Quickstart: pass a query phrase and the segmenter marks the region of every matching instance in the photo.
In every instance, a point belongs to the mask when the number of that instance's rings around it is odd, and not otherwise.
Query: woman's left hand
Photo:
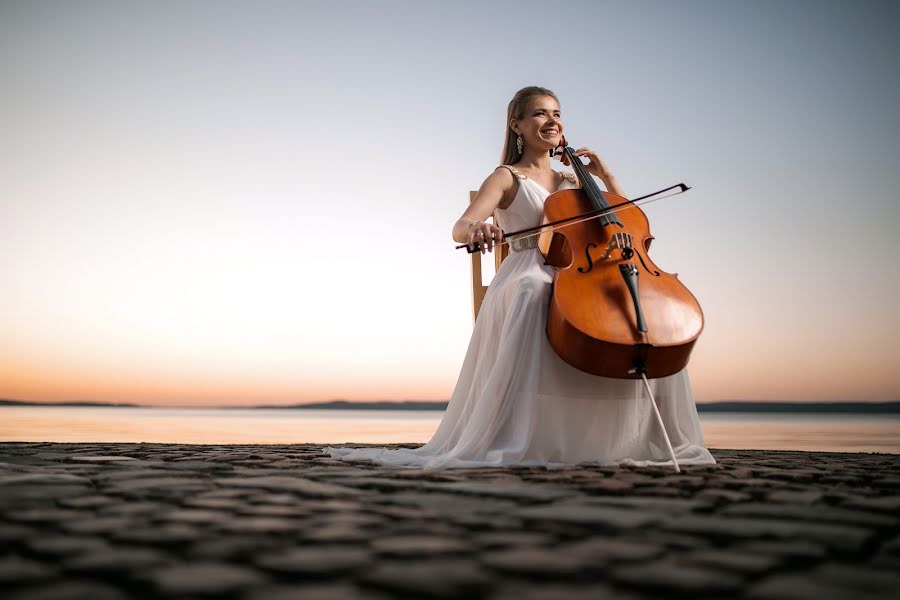
[[[574,151],[574,156],[579,157],[584,156],[588,158],[588,162],[586,166],[588,172],[602,180],[608,178],[610,172],[608,167],[600,155],[595,151],[587,146]],[[566,166],[570,166],[567,156],[563,153],[562,161]]]

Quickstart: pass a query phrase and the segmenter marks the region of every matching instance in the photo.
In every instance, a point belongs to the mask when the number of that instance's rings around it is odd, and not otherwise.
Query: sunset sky
[[[559,94],[569,143],[599,150],[628,194],[636,196],[683,181],[694,188],[686,194],[648,206],[655,262],[678,275],[701,301],[707,322],[689,367],[698,402],[734,399],[801,401],[900,400],[900,267],[900,117],[900,2],[755,1],[687,2],[200,2],[42,2],[2,0],[0,15],[0,397],[39,401],[90,400],[162,405],[286,404],[334,399],[448,400],[472,329],[469,256],[453,250],[450,230],[476,188],[498,163],[507,103],[516,89],[537,83]]]

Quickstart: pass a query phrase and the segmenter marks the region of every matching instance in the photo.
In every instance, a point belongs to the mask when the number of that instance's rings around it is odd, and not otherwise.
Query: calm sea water
[[[0,441],[99,442],[149,442],[206,444],[254,443],[263,444],[306,443],[339,444],[347,442],[374,443],[425,442],[432,436],[442,416],[441,411],[334,410],[162,408],[60,407],[0,406]],[[900,453],[900,415],[774,414],[744,413],[700,413],[706,446],[716,448]]]

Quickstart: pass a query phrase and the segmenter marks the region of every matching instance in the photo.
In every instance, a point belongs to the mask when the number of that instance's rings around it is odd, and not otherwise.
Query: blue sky
[[[688,194],[649,206],[655,262],[680,276],[702,302],[708,323],[690,365],[698,399],[886,400],[900,397],[900,365],[893,345],[900,333],[895,307],[900,284],[897,193],[900,176],[900,74],[896,30],[900,8],[893,2],[330,2],[0,2],[0,257],[0,396],[41,400],[83,398],[174,404],[287,402],[336,398],[448,398],[471,330],[467,257],[451,250],[450,228],[479,184],[498,163],[507,101],[518,88],[537,83],[559,95],[570,142],[599,150],[633,197],[683,180],[694,188]]]

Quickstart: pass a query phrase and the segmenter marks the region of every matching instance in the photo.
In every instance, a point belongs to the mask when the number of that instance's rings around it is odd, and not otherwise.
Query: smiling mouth
[[[553,135],[558,134],[558,129],[554,128],[551,129],[541,130],[541,134],[542,133],[546,135]]]

